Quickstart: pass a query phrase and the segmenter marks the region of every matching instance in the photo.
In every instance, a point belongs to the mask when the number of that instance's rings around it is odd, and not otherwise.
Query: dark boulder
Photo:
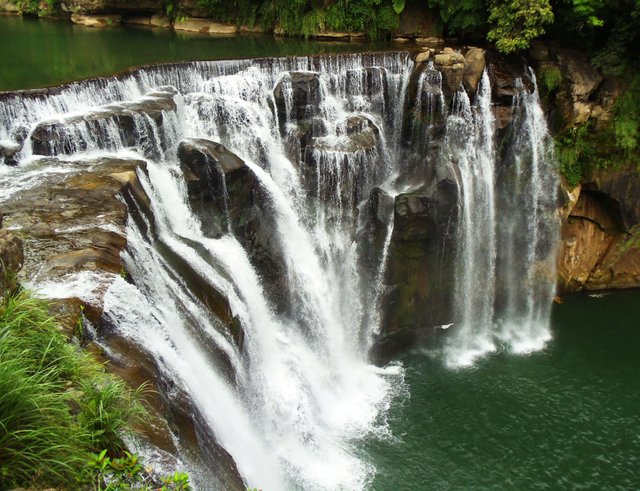
[[[271,207],[271,198],[261,185],[257,176],[244,161],[220,143],[202,139],[191,139],[181,142],[178,148],[178,154],[186,181],[191,205],[201,221],[204,233],[213,237],[218,237],[225,233],[231,232],[244,247],[261,277],[265,280],[263,285],[279,310],[284,308],[288,297],[288,286],[286,280],[286,269]]]
[[[5,164],[10,166],[14,166],[18,165],[17,155],[22,149],[22,144],[14,142],[0,142],[0,158]]]
[[[450,314],[454,283],[453,263],[455,246],[453,234],[457,220],[457,188],[454,182],[444,178],[429,190],[424,189],[398,195],[395,199],[394,210],[394,227],[390,245],[385,281],[387,294],[384,299],[382,307],[383,314],[381,332],[372,352],[375,358],[386,359],[404,347],[419,340],[424,340],[433,334],[433,327],[445,323]]]
[[[291,72],[282,77],[274,89],[274,96],[278,118],[281,131],[284,135],[286,129],[284,126],[287,121],[305,121],[319,114],[319,105],[321,101],[320,81],[318,72]]]

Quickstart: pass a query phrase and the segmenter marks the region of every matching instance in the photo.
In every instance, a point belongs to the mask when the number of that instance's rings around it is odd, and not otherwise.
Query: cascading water
[[[526,352],[541,349],[550,336],[548,320],[555,288],[557,247],[560,226],[557,214],[557,196],[558,178],[557,173],[552,171],[553,161],[553,146],[539,101],[538,90],[528,91],[519,83],[520,90],[514,101],[514,136],[502,164],[502,175],[499,180],[500,208],[515,210],[500,228],[499,247],[506,252],[499,257],[498,269],[504,283],[498,288],[502,299],[500,324],[500,338],[506,342],[517,352]],[[535,87],[536,81],[535,76],[531,70],[528,75]]]
[[[491,89],[488,75],[485,71],[480,83],[475,104],[471,105],[469,98],[464,90],[458,90],[454,97],[452,114],[447,118],[444,157],[450,164],[456,166],[454,173],[458,179],[460,195],[457,262],[455,301],[457,334],[449,342],[447,360],[450,364],[470,364],[476,356],[493,349],[496,247],[495,196],[495,162],[493,120],[491,109]]]
[[[148,211],[140,204],[121,233],[128,237],[124,259],[132,284],[115,275],[108,276],[103,315],[117,336],[147,352],[166,385],[167,399],[190,402],[189,410],[206,430],[199,445],[204,455],[208,444],[217,444],[230,454],[246,484],[270,489],[365,489],[376,470],[358,451],[357,442],[363,438],[388,436],[384,416],[394,397],[403,391],[401,367],[378,368],[368,363],[368,350],[379,327],[384,276],[394,229],[393,206],[385,218],[385,230],[372,272],[363,272],[358,241],[363,227],[363,205],[374,187],[383,187],[392,200],[406,189],[399,184],[405,150],[401,143],[406,95],[413,65],[407,53],[383,54],[167,65],[142,69],[124,77],[73,84],[42,97],[8,97],[0,106],[0,141],[31,138],[39,153],[65,154],[55,160],[37,157],[28,143],[18,155],[20,167],[0,172],[0,200],[44,181],[54,173],[84,171],[78,160],[98,155],[144,158],[148,170],[138,176],[151,203]],[[512,339],[515,346],[538,335],[527,326],[544,324],[551,283],[540,284],[540,259],[550,262],[553,224],[541,235],[537,227],[550,218],[551,203],[541,198],[553,183],[546,153],[546,130],[535,92],[517,97],[511,150],[497,170],[489,80],[485,73],[473,105],[462,88],[447,119],[442,159],[446,166],[454,166],[461,197],[455,321],[461,328],[448,347],[456,360],[483,350],[496,339]],[[267,244],[287,288],[271,286],[254,252],[233,229],[229,195],[223,181],[221,227],[206,222],[214,207],[198,211],[192,202],[185,169],[177,157],[178,144],[194,137],[219,142],[243,160],[254,186],[250,200],[263,200],[259,218],[272,230]],[[441,75],[432,66],[420,76],[412,118],[431,121],[446,112]],[[534,222],[498,219],[501,186],[516,181],[518,205]],[[207,470],[207,459],[185,450],[183,457],[203,490],[223,486]],[[242,330],[241,342],[204,298],[200,289],[214,291],[226,301],[234,322]],[[525,266],[515,255],[498,257],[495,251],[518,246],[528,243]],[[105,278],[85,274],[82,281],[105,283]],[[500,309],[494,298],[507,291]],[[198,286],[190,285],[184,277],[187,270]],[[515,342],[514,325],[522,339]],[[524,277],[525,288],[514,287]],[[504,321],[496,328],[498,313]]]
[[[453,108],[447,120],[443,159],[454,168],[460,193],[457,261],[454,322],[456,332],[448,341],[446,349],[447,363],[452,366],[470,366],[475,359],[504,345],[516,352],[525,352],[542,348],[550,336],[548,322],[555,285],[555,244],[557,240],[556,194],[557,176],[553,169],[552,148],[544,117],[539,102],[535,78],[531,72],[534,90],[528,93],[518,81],[519,92],[514,99],[510,146],[501,162],[496,150],[494,120],[491,108],[491,89],[488,75],[485,70],[473,106],[461,87],[454,97]]]

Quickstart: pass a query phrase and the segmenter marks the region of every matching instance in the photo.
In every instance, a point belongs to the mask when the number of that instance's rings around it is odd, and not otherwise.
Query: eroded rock
[[[233,35],[237,33],[238,29],[236,25],[219,23],[207,18],[178,18],[173,25],[174,30],[179,31],[194,32],[203,34],[218,35]]]
[[[579,196],[572,208],[564,215],[569,215],[562,225],[562,235],[558,261],[558,288],[561,293],[569,293],[582,290],[596,290],[640,287],[640,216],[636,198],[640,189],[640,179],[634,169],[618,169],[601,172],[590,182],[578,188]]]
[[[73,13],[71,17],[72,22],[75,24],[82,25],[88,27],[114,27],[122,24],[123,17],[119,14],[98,14],[94,15]]]
[[[18,277],[21,283],[43,285],[54,301],[66,302],[75,295],[84,295],[83,303],[90,305],[91,321],[95,323],[99,321],[102,309],[102,297],[111,278],[120,273],[123,268],[120,253],[126,245],[124,228],[128,215],[126,201],[135,201],[142,206],[150,203],[137,178],[137,172],[145,172],[145,162],[136,160],[103,158],[89,162],[60,162],[53,159],[45,161],[44,165],[68,167],[68,173],[54,173],[43,183],[27,190],[15,193],[3,203],[4,225],[13,228],[24,242],[24,265]],[[104,285],[90,292],[81,288],[81,277],[86,274],[104,278]],[[75,324],[63,326],[72,331]],[[55,292],[60,292],[64,296],[56,297]],[[74,290],[74,281],[79,286]]]
[[[157,148],[166,146],[162,128],[165,113],[176,111],[174,97],[176,90],[170,87],[162,87],[146,95],[139,100],[111,104],[99,107],[86,113],[66,116],[60,119],[39,123],[30,135],[33,154],[50,156],[75,153],[90,148],[110,148],[114,133],[120,136],[122,146],[137,146],[147,155],[157,157]]]
[[[394,211],[394,227],[391,241],[385,282],[387,294],[383,303],[382,332],[373,351],[374,355],[390,356],[404,346],[429,337],[434,333],[433,327],[447,322],[450,316],[451,295],[453,291],[453,252],[452,234],[457,218],[457,188],[453,180],[445,179],[440,181],[429,190],[425,189],[399,195],[395,198]]]
[[[190,139],[181,142],[178,148],[178,154],[186,181],[192,209],[197,213],[201,220],[205,234],[216,237],[228,232],[232,232],[246,250],[252,262],[260,274],[265,280],[264,285],[270,296],[279,308],[284,308],[288,297],[288,286],[286,280],[286,269],[271,209],[270,198],[261,186],[257,177],[244,161],[221,144],[209,140],[199,139]]]
[[[485,68],[485,51],[484,49],[472,47],[465,54],[465,59],[466,63],[463,74],[463,84],[468,93],[475,94]]]
[[[434,57],[435,68],[442,72],[443,76],[444,86],[451,93],[455,92],[462,82],[465,69],[467,63],[463,55],[450,49],[445,48],[442,53],[436,54]]]
[[[285,131],[283,124],[288,121],[303,121],[312,118],[318,114],[321,97],[319,74],[316,72],[292,72],[282,77],[274,89],[274,96],[278,117],[281,127],[281,131]]]

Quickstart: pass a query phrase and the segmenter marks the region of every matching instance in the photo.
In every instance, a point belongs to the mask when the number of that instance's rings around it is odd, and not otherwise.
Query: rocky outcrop
[[[434,59],[435,68],[443,74],[443,88],[450,94],[454,93],[458,88],[462,82],[466,64],[465,56],[451,48],[446,47],[439,53],[435,54]]]
[[[319,74],[315,72],[289,72],[279,80],[274,90],[274,99],[281,134],[285,137],[292,161],[297,166],[308,195],[319,199],[329,208],[339,214],[350,215],[354,213],[357,205],[364,198],[363,194],[380,173],[378,149],[380,130],[373,121],[363,116],[353,116],[341,121],[329,121],[321,117],[322,97]],[[378,68],[373,67],[360,70],[350,70],[347,75],[347,88],[352,84],[365,88],[363,97],[378,97],[377,103],[385,104],[382,94],[386,93],[386,75]]]
[[[74,13],[71,17],[72,22],[75,24],[82,25],[88,27],[114,27],[122,24],[123,16],[119,14],[104,14],[100,15],[78,14]]]
[[[486,65],[485,56],[485,50],[480,48],[470,47],[465,54],[465,61],[466,63],[463,74],[463,84],[466,90],[470,95],[475,94]]]
[[[152,13],[160,11],[163,6],[162,0],[137,0],[134,2],[127,0],[61,0],[61,7],[63,11],[78,14],[113,14]]]
[[[287,303],[289,287],[286,280],[286,267],[283,260],[270,205],[270,198],[262,188],[255,174],[243,160],[219,143],[202,139],[192,139],[181,142],[178,148],[178,154],[185,179],[192,209],[197,213],[202,223],[205,234],[216,237],[229,232],[233,234],[244,247],[254,265],[264,280],[264,284],[270,297],[280,309],[284,309]]]
[[[14,234],[6,229],[2,228],[2,219],[0,216],[0,298],[6,294],[11,292],[17,287],[17,276],[23,265],[24,259],[23,242]]]
[[[567,217],[563,224],[558,264],[558,290],[562,294],[585,290],[602,290],[640,287],[640,206],[637,199],[640,194],[640,176],[634,168],[600,171],[585,184],[577,188],[575,194],[579,196],[572,207],[568,210]]]
[[[0,0],[0,14],[4,13],[9,14],[19,14],[20,12],[20,7],[11,1],[9,0]]]
[[[274,89],[274,98],[281,130],[283,133],[287,130],[284,126],[285,122],[293,120],[299,122],[303,122],[312,118],[318,114],[321,97],[319,74],[316,72],[292,72],[282,77]]]
[[[219,23],[207,18],[179,18],[173,23],[173,28],[178,31],[194,32],[195,33],[215,35],[233,35],[237,33],[238,29],[236,25]]]
[[[325,31],[320,31],[314,35],[315,38],[323,40],[351,41],[364,39],[367,36],[362,32],[347,32]]]
[[[13,142],[12,140],[8,142],[0,142],[0,162],[4,162],[5,164],[10,166],[14,166],[18,164],[17,155],[22,149],[22,143]]]
[[[24,265],[19,275],[20,283],[28,285],[35,282],[43,286],[61,311],[76,311],[76,316],[69,315],[70,324],[64,326],[72,332],[81,302],[87,305],[86,314],[93,323],[98,323],[101,315],[104,290],[82,291],[82,277],[87,274],[105,278],[105,290],[109,279],[123,270],[120,254],[126,244],[124,229],[127,213],[125,201],[150,202],[138,181],[137,172],[144,172],[145,165],[143,161],[105,158],[89,162],[60,162],[51,159],[43,165],[66,166],[69,172],[52,174],[45,183],[23,192],[17,192],[3,203],[4,225],[12,228],[24,243]],[[88,165],[92,165],[89,172],[83,172]]]
[[[67,116],[59,120],[40,122],[31,134],[31,144],[34,155],[54,156],[60,154],[70,154],[90,148],[108,148],[112,142],[114,133],[120,136],[122,146],[136,146],[143,150],[145,155],[156,156],[157,148],[166,146],[166,139],[163,134],[163,122],[165,114],[176,110],[176,104],[173,98],[176,92],[172,87],[163,87],[145,95],[141,100],[106,105],[86,113]]]
[[[384,332],[374,348],[374,355],[389,356],[418,339],[426,339],[434,333],[434,327],[445,323],[450,319],[451,295],[453,291],[452,234],[457,218],[457,187],[453,181],[444,178],[429,190],[424,189],[398,195],[394,203],[394,227],[390,246],[386,276],[384,281],[387,294],[384,299],[382,308]]]
[[[555,131],[593,121],[595,129],[601,129],[612,117],[613,105],[620,89],[612,80],[605,80],[601,73],[590,64],[585,53],[570,49],[562,48],[554,44],[537,41],[533,43],[529,53],[537,72],[539,81],[545,93],[551,127]]]

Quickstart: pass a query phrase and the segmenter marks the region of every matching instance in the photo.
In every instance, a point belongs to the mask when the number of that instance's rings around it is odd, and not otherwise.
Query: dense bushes
[[[389,34],[398,27],[399,19],[398,15],[404,8],[404,0],[346,0],[326,1],[304,0],[233,0],[229,2],[221,0],[199,0],[199,4],[213,17],[222,21],[249,25],[261,22],[265,30],[306,37],[328,31],[366,32],[371,38],[377,39]]]

